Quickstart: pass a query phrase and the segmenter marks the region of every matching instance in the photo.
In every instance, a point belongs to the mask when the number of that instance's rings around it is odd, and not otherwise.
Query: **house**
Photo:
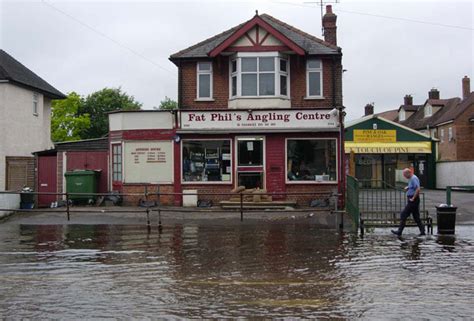
[[[474,110],[474,93],[470,89],[470,78],[466,76],[462,79],[462,98],[457,97],[445,99],[440,99],[440,92],[436,89],[431,89],[424,104],[418,106],[412,105],[411,100],[399,108],[399,123],[438,139],[437,150],[437,188],[443,188],[449,185],[474,185],[474,124],[471,120]]]
[[[342,78],[342,50],[337,46],[336,17],[329,5],[323,18],[324,40],[318,38],[285,23],[267,14],[257,14],[249,20],[170,56],[178,71],[178,112],[157,111],[117,112],[109,114],[112,187],[125,193],[159,190],[163,193],[179,193],[190,191],[201,193],[200,198],[220,201],[230,197],[223,195],[204,195],[208,193],[229,193],[239,186],[275,193],[274,199],[286,199],[285,193],[332,192],[343,193],[344,185]],[[292,195],[292,200],[307,206],[312,196]],[[181,204],[180,196],[170,196],[161,202]]]
[[[0,190],[17,190],[26,185],[31,187],[35,185],[34,178],[35,168],[34,159],[32,152],[53,147],[50,137],[51,99],[62,99],[66,96],[56,89],[0,48],[0,173]]]

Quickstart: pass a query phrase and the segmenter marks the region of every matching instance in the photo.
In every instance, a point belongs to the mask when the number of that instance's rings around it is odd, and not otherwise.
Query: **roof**
[[[44,94],[44,95],[53,99],[61,99],[66,98],[66,96],[22,64],[7,53],[4,50],[0,49],[0,80],[4,80],[31,88]]]
[[[418,130],[425,129],[428,127],[433,127],[437,125],[440,119],[443,119],[443,116],[453,108],[456,108],[460,102],[460,98],[452,98],[448,99],[442,99],[443,103],[442,107],[435,113],[429,117],[424,117],[424,108],[420,108],[412,115],[404,121],[400,122],[402,124],[408,127]],[[434,100],[427,100],[423,106],[427,104],[432,102]],[[440,100],[435,100],[437,104],[441,104]]]
[[[345,126],[345,130],[348,130],[349,128],[364,122],[371,119],[377,119],[384,122],[388,123],[392,125],[406,130],[410,132],[426,138],[433,139],[428,135],[426,135],[422,133],[404,125],[387,119],[383,117],[381,117],[377,115],[369,115],[346,123]]]
[[[455,119],[470,107],[474,105],[474,92],[471,92],[469,96],[464,100],[458,104],[446,110],[441,117],[440,116],[434,124],[435,125],[439,125],[443,123],[451,121]]]
[[[383,118],[389,120],[393,121],[397,119],[398,115],[398,110],[396,109],[392,109],[394,110],[390,110],[382,112],[375,114],[375,116]]]
[[[86,151],[93,150],[108,150],[109,142],[108,137],[102,137],[100,138],[89,139],[74,141],[70,141],[55,143],[55,148],[56,146],[57,151],[83,151],[88,150]]]
[[[406,111],[412,112],[416,112],[419,108],[423,106],[424,105],[400,105],[399,109],[398,110],[398,111],[403,108]]]
[[[208,53],[217,47],[241,28],[245,25],[258,17],[268,24],[305,51],[309,55],[341,55],[341,49],[334,45],[287,24],[267,14],[263,14],[254,17],[247,21],[223,32],[169,56],[171,60],[195,58],[207,58],[209,57]]]

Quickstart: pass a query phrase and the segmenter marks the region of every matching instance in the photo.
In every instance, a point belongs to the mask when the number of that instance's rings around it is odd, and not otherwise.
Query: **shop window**
[[[183,162],[182,166],[183,182],[230,182],[232,169],[231,160],[230,140],[214,140],[210,141],[204,140],[184,140],[182,144],[182,155]]]
[[[238,149],[238,166],[263,166],[263,138],[253,138],[251,139],[238,139],[237,147]]]
[[[199,62],[197,65],[197,99],[201,99],[205,100],[212,99],[212,90],[213,92],[212,83],[212,62]]]
[[[251,54],[247,53],[243,56],[237,56],[231,60],[230,67],[230,97],[265,97],[288,96],[288,86],[289,76],[288,63],[287,59],[278,55],[278,53],[271,53],[267,56],[257,56],[257,54]]]
[[[112,180],[115,181],[122,181],[122,145],[120,144],[115,144],[113,145],[112,146]]]
[[[307,84],[307,98],[318,98],[322,97],[322,64],[321,60],[317,59],[307,59],[307,69],[306,74]]]
[[[287,139],[287,180],[290,181],[337,182],[337,177],[336,144],[336,139]]]

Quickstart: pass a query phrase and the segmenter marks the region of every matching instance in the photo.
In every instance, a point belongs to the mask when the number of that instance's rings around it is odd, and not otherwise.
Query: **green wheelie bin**
[[[65,173],[66,183],[66,191],[69,195],[69,199],[74,202],[83,203],[87,202],[92,203],[96,200],[97,196],[95,194],[98,190],[98,183],[100,175],[100,171],[92,170],[76,170],[74,171],[69,171]]]

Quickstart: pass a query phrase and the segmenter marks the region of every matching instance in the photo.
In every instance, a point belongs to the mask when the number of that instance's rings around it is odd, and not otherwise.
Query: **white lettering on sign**
[[[275,129],[292,129],[290,128],[300,129],[337,128],[339,125],[337,113],[332,113],[328,110],[289,110],[273,111],[255,110],[249,111],[245,110],[237,111],[181,111],[181,129],[186,130],[200,129],[204,130],[223,129],[227,130],[247,128],[260,130]]]

